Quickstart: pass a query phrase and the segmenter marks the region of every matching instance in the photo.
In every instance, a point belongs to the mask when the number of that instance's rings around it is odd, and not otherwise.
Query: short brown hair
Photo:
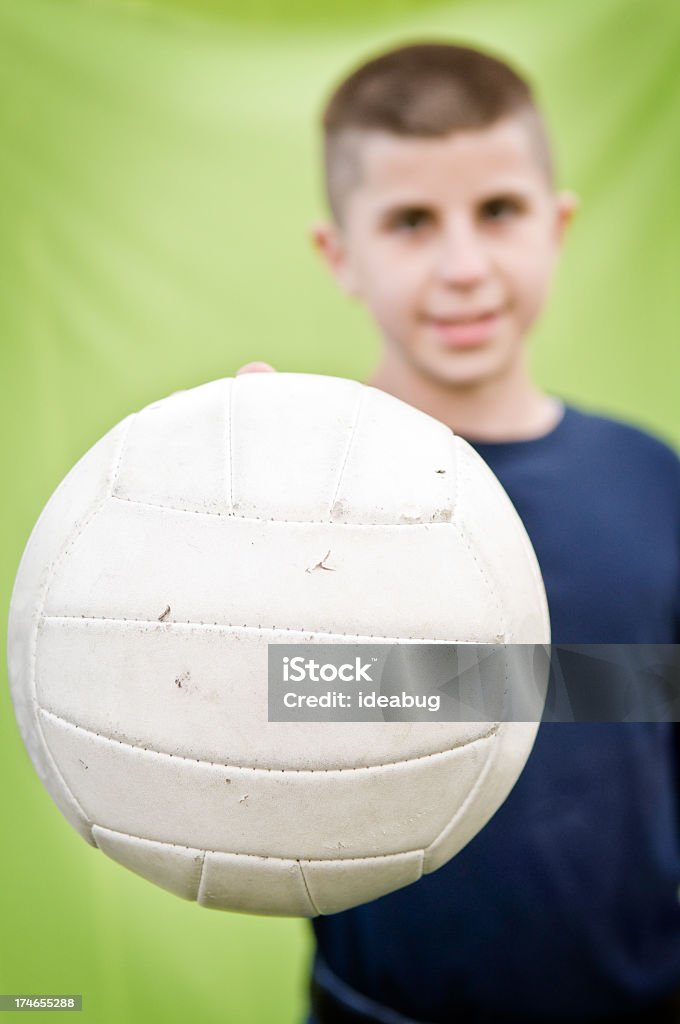
[[[439,137],[458,131],[483,129],[508,116],[523,116],[528,120],[539,157],[551,182],[553,178],[552,158],[546,129],[528,82],[503,61],[475,49],[451,44],[430,42],[406,45],[381,54],[358,67],[333,92],[323,113],[325,181],[327,198],[334,217],[339,221],[345,194],[360,181],[359,140],[363,132],[380,131],[402,136]]]

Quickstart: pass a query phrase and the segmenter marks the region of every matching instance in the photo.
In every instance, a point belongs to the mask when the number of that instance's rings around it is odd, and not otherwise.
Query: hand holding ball
[[[10,612],[9,655],[11,690],[22,736],[39,775],[63,814],[88,842],[147,879],[203,906],[271,914],[308,916],[338,912],[408,884],[447,861],[483,826],[509,793],[531,750],[537,723],[386,722],[281,723],[267,722],[267,645],[272,642],[343,643],[397,640],[549,643],[547,608],[538,566],[519,518],[498,482],[475,452],[444,425],[383,393],[349,380],[294,374],[248,373],[170,396],[121,422],[83,457],[52,496],[33,531],[19,568]],[[334,572],[312,571],[329,552]]]

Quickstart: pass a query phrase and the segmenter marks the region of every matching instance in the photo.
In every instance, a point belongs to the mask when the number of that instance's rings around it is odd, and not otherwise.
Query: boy
[[[394,50],[363,65],[339,86],[324,116],[327,191],[333,219],[314,228],[314,241],[343,290],[365,304],[383,337],[383,356],[368,382],[442,420],[474,445],[507,489],[532,539],[544,575],[555,643],[676,643],[680,618],[680,462],[667,446],[632,427],[579,411],[542,392],[530,379],[523,342],[545,301],[558,251],[576,203],[570,193],[556,193],[546,131],[527,84],[505,64],[468,48],[422,44]],[[310,1021],[400,1024],[411,1022],[680,1020],[673,993],[680,989],[680,845],[678,841],[673,730],[671,724],[542,724],[526,769],[507,801],[479,834],[443,868],[408,887],[366,905],[312,922],[317,938]],[[250,364],[239,372],[272,368]]]

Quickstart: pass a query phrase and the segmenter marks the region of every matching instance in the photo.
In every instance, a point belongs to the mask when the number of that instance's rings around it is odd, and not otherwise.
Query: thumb
[[[247,373],[270,372],[278,372],[270,364],[263,362],[252,362],[246,364],[238,369],[235,374],[236,376]]]

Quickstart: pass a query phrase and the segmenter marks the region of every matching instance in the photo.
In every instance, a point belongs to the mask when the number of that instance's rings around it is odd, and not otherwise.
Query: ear
[[[310,237],[314,247],[320,255],[336,280],[345,293],[351,296],[356,296],[358,292],[354,273],[347,255],[346,245],[340,227],[332,222],[320,221],[314,223],[310,230]]]
[[[557,194],[556,201],[556,220],[557,238],[558,242],[562,242],[566,231],[572,220],[580,204],[579,196],[575,193],[570,191],[562,191]]]

